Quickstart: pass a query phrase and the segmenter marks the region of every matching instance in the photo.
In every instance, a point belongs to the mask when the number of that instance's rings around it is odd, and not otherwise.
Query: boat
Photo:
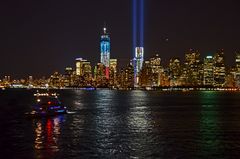
[[[28,113],[26,113],[27,116],[34,117],[41,117],[54,116],[62,114],[66,114],[67,112],[67,107],[62,104],[58,98],[58,95],[55,93],[38,93],[34,94],[36,102],[35,103],[32,107],[32,111]]]

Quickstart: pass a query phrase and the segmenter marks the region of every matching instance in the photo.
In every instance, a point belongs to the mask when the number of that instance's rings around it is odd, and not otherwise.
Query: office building
[[[206,86],[210,87],[214,85],[214,63],[213,56],[208,56],[204,58],[204,63],[203,70],[204,76],[203,81],[203,85]]]

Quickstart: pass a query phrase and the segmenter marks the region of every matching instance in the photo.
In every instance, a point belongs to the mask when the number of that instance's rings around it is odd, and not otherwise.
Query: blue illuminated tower
[[[101,35],[100,45],[101,57],[100,62],[105,66],[105,70],[106,78],[109,79],[109,71],[110,55],[110,37],[108,33],[107,34],[107,29],[105,26],[103,29],[103,35]]]
[[[133,20],[132,18],[133,24],[133,53],[134,59],[133,57],[134,71],[134,83],[135,87],[137,87],[139,82],[139,75],[143,65],[144,57],[144,0],[133,0]]]

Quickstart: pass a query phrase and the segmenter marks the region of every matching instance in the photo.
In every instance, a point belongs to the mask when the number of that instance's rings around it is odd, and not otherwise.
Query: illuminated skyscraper
[[[240,54],[238,51],[236,54],[236,76],[235,74],[236,78],[235,76],[236,83],[236,86],[240,88]]]
[[[65,87],[69,87],[69,86],[73,85],[73,77],[72,79],[73,75],[73,71],[74,73],[73,68],[69,67],[67,67],[65,68],[64,81],[64,85]]]
[[[110,72],[109,78],[110,82],[110,86],[114,87],[115,86],[117,85],[117,59],[110,59],[110,70],[109,68]]]
[[[216,87],[220,87],[224,86],[226,74],[225,66],[224,61],[224,54],[223,50],[221,50],[217,52],[213,58],[214,58],[214,84]]]
[[[240,72],[240,52],[236,52],[236,64],[237,72]]]
[[[134,59],[133,57],[134,71],[134,83],[135,87],[138,86],[139,80],[139,75],[143,65],[144,57],[144,0],[133,0],[133,20],[132,18],[133,24],[133,51]]]
[[[152,76],[152,72],[150,62],[149,60],[145,60],[143,66],[139,77],[139,81],[138,85],[142,87],[151,87],[152,85],[152,78],[151,80]]]
[[[154,57],[150,58],[150,64],[152,72],[152,78],[151,76],[152,86],[160,86],[160,76],[163,71],[163,69],[161,65],[161,59],[157,53]]]
[[[77,58],[76,61],[76,75],[79,77],[81,77],[81,79],[87,81],[85,82],[89,82],[90,81],[92,77],[91,64],[90,62],[86,60],[81,58]]]
[[[119,80],[119,84],[121,88],[126,89],[132,89],[134,86],[134,68],[132,64],[131,63],[127,65],[127,67],[122,70],[121,69]]]
[[[135,50],[134,65],[134,82],[135,86],[137,86],[139,82],[139,76],[140,72],[142,69],[144,59],[143,55],[144,57],[144,48],[142,47],[136,47]]]
[[[101,35],[100,45],[101,57],[100,62],[104,65],[106,69],[105,71],[106,79],[109,79],[109,72],[110,56],[110,37],[108,33],[107,34],[107,29],[105,26],[103,29],[103,35]]]
[[[85,61],[83,66],[82,73],[83,71],[84,80],[86,81],[90,81],[92,78],[92,69],[90,61]]]
[[[79,76],[83,76],[83,71],[84,63],[88,61],[86,60],[85,60],[82,58],[77,58],[76,61],[76,75]]]
[[[203,82],[204,86],[213,86],[214,84],[214,79],[213,72],[214,64],[213,57],[211,56],[207,56],[204,60],[203,72],[204,74]]]
[[[185,83],[186,81],[185,85],[190,86],[198,86],[202,84],[202,71],[200,59],[200,54],[199,52],[192,49],[190,49],[190,51],[185,54],[185,67],[183,71],[183,74],[185,74],[186,79]]]
[[[98,63],[95,67],[94,72],[94,76],[95,86],[98,87],[102,87],[106,88],[104,87],[109,87],[109,82],[106,78],[106,68],[102,63]]]
[[[180,59],[178,58],[172,58],[170,59],[169,68],[170,82],[170,86],[180,86],[180,82],[181,72],[182,74]]]

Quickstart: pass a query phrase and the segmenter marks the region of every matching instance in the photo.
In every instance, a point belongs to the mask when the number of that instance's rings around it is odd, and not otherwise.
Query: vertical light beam
[[[133,40],[133,56],[135,56],[135,49],[137,45],[137,0],[133,0],[132,3],[133,1],[132,7],[133,5],[132,21],[132,28],[133,38],[132,36]]]
[[[140,14],[139,12],[140,20],[140,27],[139,25],[140,29],[140,36],[139,34],[140,38],[139,36],[140,40],[139,38],[140,42],[140,47],[144,47],[144,0],[140,0]]]
[[[133,58],[134,72],[134,87],[138,87],[139,82],[139,78],[140,72],[142,68],[144,59],[144,0],[132,0],[133,4],[133,50],[134,54]]]

